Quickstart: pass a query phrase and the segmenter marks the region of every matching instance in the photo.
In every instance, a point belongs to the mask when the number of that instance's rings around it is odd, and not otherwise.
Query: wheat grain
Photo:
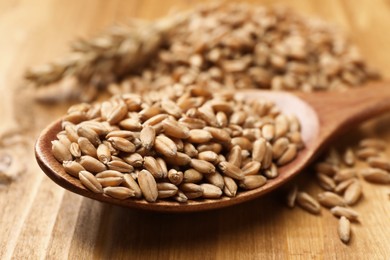
[[[100,161],[105,164],[108,163],[111,159],[111,153],[110,149],[107,144],[103,143],[99,145],[96,151],[96,155],[99,160]]]
[[[87,171],[80,171],[79,174],[79,178],[81,182],[84,186],[90,190],[95,193],[103,193],[103,190],[101,185],[93,174]]]
[[[80,171],[84,171],[85,169],[82,165],[75,161],[64,161],[62,165],[67,173],[77,178],[78,178],[78,176]]]
[[[235,98],[233,91],[212,93],[203,87],[195,85],[187,89],[174,85],[176,91],[170,92],[163,98],[153,91],[141,96],[130,94],[118,95],[99,104],[75,106],[68,111],[72,114],[81,112],[90,115],[86,120],[79,122],[76,116],[71,120],[78,123],[62,122],[63,131],[57,135],[65,142],[56,141],[63,152],[71,155],[64,159],[80,164],[63,163],[68,173],[76,177],[82,169],[96,174],[97,181],[104,187],[126,187],[134,193],[128,198],[148,197],[146,201],[154,201],[158,198],[172,198],[179,201],[198,198],[219,198],[224,195],[234,198],[240,191],[260,188],[269,179],[278,177],[277,163],[285,164],[294,159],[300,148],[287,138],[290,131],[289,121],[272,102],[261,100],[240,100]],[[171,189],[155,192],[150,180],[149,174],[153,177],[155,184],[165,182],[178,186],[189,184],[208,185],[192,190],[180,190],[184,193],[175,192]],[[274,126],[274,132],[281,136],[265,139],[262,135],[262,129],[268,125]],[[216,120],[217,113],[224,113],[227,121],[220,125]],[[81,158],[77,152],[76,144],[80,148]],[[72,145],[72,154],[68,151]],[[77,144],[70,140],[77,139]],[[121,193],[118,189],[119,198]]]
[[[331,208],[330,211],[334,216],[339,217],[343,217],[343,216],[347,218],[352,221],[357,221],[359,217],[359,213],[352,209],[344,207],[338,206]]]
[[[221,197],[222,195],[222,190],[218,187],[214,185],[206,183],[202,183],[204,184],[200,184],[200,185],[203,190],[203,192],[202,197],[208,199],[217,199]]]
[[[132,197],[135,197],[135,194],[132,190],[125,187],[107,187],[103,188],[104,195],[105,194],[114,198],[122,200]]]
[[[123,177],[123,185],[128,188],[134,192],[134,197],[137,198],[141,198],[142,194],[142,192],[138,184],[130,174],[124,174]]]
[[[326,207],[344,206],[346,204],[343,198],[336,194],[332,192],[325,192],[318,194],[318,196],[317,197],[320,204]]]
[[[61,162],[68,161],[72,160],[72,156],[69,150],[64,144],[57,140],[53,140],[55,141],[52,141],[52,151],[53,155],[57,160]]]
[[[239,187],[240,187],[246,190],[250,190],[258,188],[262,186],[266,183],[267,179],[264,176],[260,175],[247,175],[249,176],[244,176],[244,178],[243,179],[239,181]]]
[[[390,182],[390,173],[384,170],[377,168],[367,168],[360,171],[365,180],[370,182],[382,184],[389,184]]]
[[[152,174],[146,170],[143,170],[139,172],[138,177],[138,182],[143,195],[148,202],[155,202],[158,196],[158,193],[157,184]]]
[[[350,222],[346,217],[342,216],[339,221],[338,232],[340,238],[342,242],[347,243],[349,242],[350,238],[351,231]]]
[[[347,205],[351,205],[356,204],[361,197],[362,195],[362,187],[360,183],[361,182],[355,181],[347,187],[344,193],[344,199]]]
[[[97,150],[95,146],[90,142],[90,140],[84,137],[79,137],[77,141],[78,147],[79,145],[80,152],[84,155],[88,155],[92,157],[96,157],[97,155]]]
[[[299,206],[300,206],[307,211],[313,214],[319,214],[321,209],[320,205],[315,199],[305,192],[298,192],[297,195],[296,200]]]

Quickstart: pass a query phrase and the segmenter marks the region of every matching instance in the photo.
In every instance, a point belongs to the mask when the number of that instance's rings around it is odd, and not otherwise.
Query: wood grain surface
[[[349,245],[342,244],[337,237],[337,221],[327,210],[322,210],[321,216],[313,216],[298,208],[291,210],[284,206],[282,191],[277,191],[265,197],[240,205],[220,210],[187,214],[158,214],[112,206],[88,199],[64,190],[43,174],[34,159],[33,144],[40,131],[50,122],[66,111],[67,105],[51,106],[38,105],[31,98],[33,90],[22,80],[22,73],[27,66],[42,64],[66,53],[68,42],[79,36],[90,36],[116,22],[124,22],[132,18],[152,19],[166,15],[173,9],[188,9],[201,1],[167,0],[162,1],[142,0],[110,0],[0,0],[0,134],[7,131],[28,133],[28,138],[19,158],[28,162],[27,167],[13,182],[0,188],[0,259],[222,259],[390,259],[390,209],[389,186],[374,185],[364,182],[364,199],[354,208],[362,214],[361,224],[353,224],[353,236]],[[388,0],[335,1],[284,0],[277,3],[285,3],[304,14],[315,15],[326,19],[342,27],[359,46],[367,60],[380,69],[386,78],[390,78],[390,54],[389,50],[390,34],[390,4]],[[339,139],[337,143],[352,143],[363,135],[378,136],[390,141],[390,113],[369,122]],[[319,189],[314,183],[311,171],[300,175],[301,187],[314,194]],[[249,1],[258,4],[270,4],[275,1]]]

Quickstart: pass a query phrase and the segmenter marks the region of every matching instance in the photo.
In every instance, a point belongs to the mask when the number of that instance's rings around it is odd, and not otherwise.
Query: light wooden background
[[[299,209],[290,210],[284,206],[278,192],[239,206],[210,212],[182,215],[156,214],[110,206],[75,195],[57,186],[40,171],[33,156],[33,141],[21,149],[20,159],[28,162],[27,168],[11,185],[0,188],[0,259],[67,259],[261,259],[390,259],[390,210],[389,187],[379,186],[364,183],[365,196],[356,209],[362,213],[362,224],[353,225],[353,239],[347,247],[337,239],[337,220],[324,210],[320,217],[310,215]],[[31,100],[31,91],[20,78],[26,66],[44,63],[65,53],[69,42],[76,37],[92,35],[116,21],[125,21],[132,17],[151,19],[165,15],[174,7],[185,9],[195,5],[199,1],[181,0],[126,0],[0,0],[0,132],[12,129],[28,132],[29,140],[34,140],[42,128],[65,111],[66,105],[54,107],[37,105]],[[381,69],[386,78],[390,78],[390,0],[297,1],[283,1],[303,13],[322,17],[342,27],[358,44],[369,61]],[[390,140],[390,116],[387,115],[350,134],[350,141],[367,131]],[[310,175],[302,176],[302,185],[314,192],[316,188]],[[274,1],[250,1],[256,3],[270,4]]]

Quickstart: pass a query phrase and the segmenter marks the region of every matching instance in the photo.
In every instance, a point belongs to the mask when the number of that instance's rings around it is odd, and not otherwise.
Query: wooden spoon
[[[344,92],[299,93],[295,95],[284,92],[252,90],[241,91],[237,94],[249,99],[264,97],[275,102],[282,111],[288,114],[295,114],[301,122],[302,137],[305,143],[305,148],[301,150],[295,160],[279,169],[280,174],[277,178],[269,180],[264,186],[253,190],[239,192],[237,196],[233,198],[224,197],[214,200],[207,199],[190,201],[186,203],[180,203],[172,201],[161,200],[154,203],[149,203],[144,200],[129,199],[125,200],[120,200],[92,192],[83,187],[79,181],[65,172],[62,166],[53,156],[51,152],[51,141],[56,139],[56,135],[61,129],[61,121],[54,122],[42,132],[36,143],[35,152],[38,163],[43,170],[54,182],[71,191],[86,197],[105,202],[122,206],[162,212],[194,212],[225,207],[237,204],[257,198],[271,191],[285,183],[304,169],[327,145],[335,137],[361,122],[390,110],[390,83],[382,82],[376,82]]]

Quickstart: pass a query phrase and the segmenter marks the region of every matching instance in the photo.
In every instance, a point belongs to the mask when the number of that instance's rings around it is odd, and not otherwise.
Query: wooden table
[[[20,159],[27,162],[27,168],[10,184],[0,188],[0,259],[31,259],[87,259],[91,258],[106,259],[274,259],[390,259],[390,212],[389,187],[374,185],[364,182],[365,197],[356,208],[362,215],[361,224],[353,224],[353,238],[348,246],[341,243],[337,236],[337,220],[324,209],[321,216],[313,216],[298,208],[291,210],[286,208],[278,192],[242,205],[215,211],[182,215],[156,214],[107,205],[78,196],[59,187],[43,174],[36,163],[33,154],[33,142],[29,141],[24,147],[19,149]],[[78,36],[90,36],[116,21],[125,21],[132,17],[151,19],[163,16],[174,6],[183,9],[193,6],[199,1],[169,0],[160,1],[144,0],[113,1],[95,0],[0,0],[0,7],[0,133],[7,130],[27,132],[30,140],[34,140],[42,128],[49,122],[65,112],[66,106],[45,106],[36,104],[31,97],[32,91],[20,77],[27,66],[42,64],[65,53],[68,43]],[[349,33],[370,62],[381,69],[385,77],[390,77],[390,1],[312,1],[306,0],[286,1],[291,6],[303,13],[322,17],[339,25]],[[390,115],[385,116],[353,132],[352,139],[366,131],[390,140]],[[310,175],[305,175],[304,188],[314,192],[317,188]],[[269,4],[273,1],[252,1],[258,3]]]

